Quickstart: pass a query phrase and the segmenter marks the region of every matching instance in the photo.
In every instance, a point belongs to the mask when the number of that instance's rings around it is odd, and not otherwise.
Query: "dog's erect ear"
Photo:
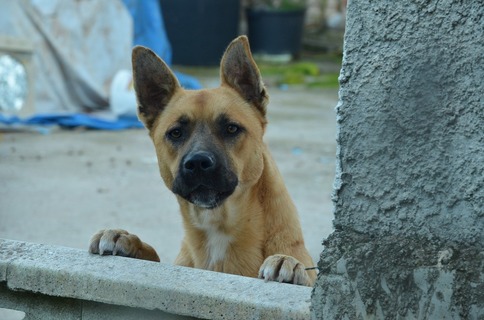
[[[240,36],[231,42],[223,56],[221,63],[221,77],[222,83],[231,87],[237,91],[244,99],[258,108],[264,116],[266,112],[266,106],[268,102],[268,97],[258,68],[251,54],[248,40],[246,36]]]
[[[150,131],[156,118],[161,113],[172,97],[176,90],[180,87],[176,78],[167,65],[152,51],[146,47],[136,46],[132,52],[133,81],[138,103],[138,115],[140,119]]]

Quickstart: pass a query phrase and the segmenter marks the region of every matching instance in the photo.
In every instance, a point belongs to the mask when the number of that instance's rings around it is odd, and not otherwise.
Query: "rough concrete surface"
[[[2,270],[0,281],[0,307],[15,305],[16,295],[5,291],[4,284],[12,291],[26,291],[48,296],[65,298],[65,303],[56,303],[56,299],[51,300],[31,295],[35,302],[47,303],[50,312],[57,310],[66,314],[66,319],[84,319],[95,318],[96,312],[103,312],[92,303],[84,310],[83,304],[78,300],[167,312],[173,314],[215,319],[308,319],[311,288],[256,279],[167,264],[120,257],[92,255],[83,250],[55,246],[43,245],[0,239],[0,270]],[[21,305],[28,305],[26,312],[39,307],[31,301],[20,301]],[[58,314],[55,312],[50,315],[46,314],[46,318]],[[105,309],[109,313],[114,311]]]
[[[379,234],[414,233],[427,237],[431,235],[463,243],[484,243],[484,134],[484,102],[482,98],[484,90],[484,56],[483,1],[470,1],[464,7],[461,1],[401,1],[397,4],[381,2],[355,1],[350,4],[341,81],[341,101],[338,109],[339,137],[340,180],[335,193],[338,216],[336,223],[341,226],[350,225],[357,231]],[[353,219],[355,211],[361,218]]]
[[[179,251],[183,230],[177,202],[172,194],[164,185],[159,175],[155,152],[145,129],[116,132],[86,131],[55,131],[46,135],[34,133],[0,133],[0,237],[11,239],[73,247],[87,250],[89,238],[100,229],[118,227],[139,235],[145,241],[153,245],[164,262],[172,263]],[[334,108],[337,102],[337,90],[309,90],[297,89],[284,91],[269,87],[271,99],[268,109],[269,115],[269,124],[266,138],[298,208],[307,246],[315,262],[319,259],[322,239],[332,231],[333,208],[330,197],[334,176],[335,154],[335,117]],[[219,82],[216,77],[204,81]]]
[[[334,195],[336,232],[326,241],[319,265],[322,269],[312,297],[314,319],[484,319],[484,161],[484,106],[482,98],[484,90],[484,1],[406,1],[388,2],[364,0],[349,2],[341,78],[340,101],[337,108],[338,134],[338,156]]]

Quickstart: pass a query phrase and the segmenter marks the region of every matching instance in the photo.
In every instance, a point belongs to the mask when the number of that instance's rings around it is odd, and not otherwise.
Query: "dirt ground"
[[[162,182],[159,176],[154,149],[145,129],[138,129],[115,132],[58,129],[47,134],[33,133],[0,133],[0,238],[12,239],[86,249],[92,234],[102,228],[123,228],[135,233],[156,248],[163,262],[172,263],[178,252],[183,232],[175,198]],[[316,263],[322,250],[321,242],[332,230],[333,209],[331,194],[335,167],[336,137],[336,123],[334,109],[337,102],[337,89],[297,89],[281,90],[273,87],[268,89],[272,100],[269,106],[269,123],[266,139],[284,177],[299,212],[307,247]]]

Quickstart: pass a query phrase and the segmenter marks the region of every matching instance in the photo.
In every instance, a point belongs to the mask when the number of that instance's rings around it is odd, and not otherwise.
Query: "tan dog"
[[[167,187],[175,193],[180,206],[185,232],[181,250],[175,262],[178,265],[309,286],[313,284],[316,276],[315,271],[306,271],[305,267],[313,267],[313,262],[305,247],[297,212],[276,166],[263,139],[266,123],[266,108],[268,98],[257,67],[251,55],[247,38],[242,35],[230,44],[221,60],[221,86],[214,89],[188,91],[181,88],[173,74],[165,63],[149,49],[139,46],[134,48],[132,58],[134,84],[139,107],[139,117],[148,129],[156,150],[161,175]],[[158,255],[153,248],[125,230],[103,230],[92,237],[89,252],[94,253],[120,255],[155,261],[159,261]]]

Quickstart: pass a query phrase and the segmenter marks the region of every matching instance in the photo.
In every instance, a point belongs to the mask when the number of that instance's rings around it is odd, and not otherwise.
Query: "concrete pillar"
[[[340,78],[340,101],[337,107],[338,135],[337,171],[333,199],[335,206],[335,232],[326,240],[319,264],[320,274],[312,295],[312,315],[314,319],[484,319],[484,0],[412,0],[390,1],[354,0],[348,4],[343,63]]]

